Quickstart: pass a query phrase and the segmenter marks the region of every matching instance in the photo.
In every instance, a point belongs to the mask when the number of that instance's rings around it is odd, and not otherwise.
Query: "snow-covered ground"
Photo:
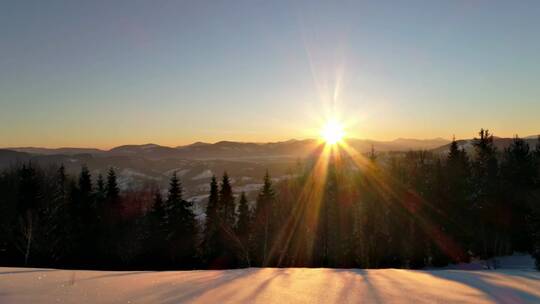
[[[0,303],[200,303],[406,303],[540,303],[540,271],[519,269],[481,270],[476,271],[456,270],[429,270],[421,271],[392,269],[372,270],[345,269],[267,268],[257,268],[217,271],[127,271],[121,272],[15,268],[0,268]]]

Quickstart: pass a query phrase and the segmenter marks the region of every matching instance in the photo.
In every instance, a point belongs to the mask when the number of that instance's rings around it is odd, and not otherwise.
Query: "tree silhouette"
[[[191,268],[195,267],[196,251],[196,239],[197,233],[195,221],[195,217],[191,209],[192,204],[182,199],[182,195],[183,189],[175,171],[170,179],[168,196],[165,204],[167,232],[170,249],[170,257],[173,264],[181,268]]]
[[[269,173],[267,171],[264,177],[262,188],[258,196],[255,211],[255,218],[254,239],[255,243],[253,247],[254,251],[253,257],[255,265],[263,266],[267,263],[269,258],[268,253],[269,253],[272,240],[272,223],[271,223],[273,212],[275,212],[275,194]]]

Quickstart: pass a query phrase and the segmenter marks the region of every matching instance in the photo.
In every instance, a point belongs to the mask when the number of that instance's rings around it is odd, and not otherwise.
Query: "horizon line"
[[[93,149],[106,152],[119,147],[128,146],[139,146],[152,145],[169,148],[177,148],[190,146],[196,144],[203,144],[214,145],[223,142],[250,144],[263,144],[282,143],[292,141],[321,140],[317,138],[308,137],[301,139],[293,138],[284,140],[268,141],[251,141],[229,140],[226,139],[212,142],[207,142],[198,140],[188,144],[180,145],[166,145],[149,142],[137,144],[138,143],[121,144],[108,147],[86,146],[47,146],[31,145],[9,146],[1,146],[0,149],[27,149],[31,148],[42,149],[49,149],[53,150],[58,149]],[[448,142],[452,142],[452,138],[439,137],[427,138],[402,137],[398,137],[388,140],[382,140],[367,138],[348,137],[343,140],[356,140],[380,142],[391,142],[399,140],[416,140],[420,141],[437,140],[444,140]],[[540,135],[540,131],[539,133],[525,136],[519,136],[515,134],[509,137],[507,136],[498,136],[491,134],[496,138],[513,138],[517,136],[523,139],[532,138]],[[469,138],[458,138],[457,141],[462,140],[469,140],[475,137],[471,137]]]

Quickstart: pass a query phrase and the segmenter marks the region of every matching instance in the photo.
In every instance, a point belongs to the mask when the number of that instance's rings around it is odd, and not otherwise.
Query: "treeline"
[[[185,200],[180,180],[173,173],[166,196],[160,189],[143,189],[137,192],[120,192],[113,167],[106,176],[93,177],[84,165],[78,177],[68,176],[63,167],[44,169],[30,163],[15,166],[0,173],[0,264],[5,265],[107,269],[175,269],[257,267],[344,267],[377,268],[385,267],[416,268],[468,261],[474,257],[485,258],[518,252],[529,252],[540,261],[540,142],[533,148],[517,136],[505,151],[498,151],[488,130],[481,130],[473,145],[473,152],[468,154],[453,141],[447,154],[437,155],[427,151],[414,151],[378,156],[373,152],[367,156],[351,155],[335,148],[330,154],[313,159],[295,169],[294,177],[274,184],[268,173],[264,176],[264,183],[255,201],[250,203],[244,193],[234,195],[227,172],[218,181],[215,176],[211,180],[206,212],[197,218],[193,212],[192,203]]]

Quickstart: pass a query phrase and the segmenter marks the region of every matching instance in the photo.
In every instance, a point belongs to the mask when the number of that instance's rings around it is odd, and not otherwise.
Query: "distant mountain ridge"
[[[196,142],[188,145],[173,147],[163,146],[151,143],[139,145],[123,145],[107,150],[103,150],[92,148],[54,148],[26,147],[4,148],[8,150],[41,155],[67,155],[88,154],[96,156],[123,156],[136,155],[146,157],[151,159],[170,158],[202,159],[209,158],[264,157],[302,157],[315,150],[322,143],[315,139],[305,139],[303,140],[293,140],[263,143],[246,142],[224,141],[213,143]],[[373,145],[377,151],[384,151],[422,149],[432,149],[451,142],[449,140],[438,138],[425,140],[399,138],[392,141],[380,141],[360,139],[346,139],[349,145],[361,152],[368,152]]]
[[[304,139],[262,143],[227,141],[221,141],[214,143],[196,142],[192,144],[174,147],[169,147],[151,143],[138,145],[124,145],[115,147],[109,150],[103,150],[92,148],[73,148],[69,147],[59,148],[22,147],[10,148],[2,148],[7,150],[37,155],[71,155],[88,154],[94,156],[136,156],[151,159],[165,159],[169,158],[188,159],[218,159],[296,157],[305,157],[318,148],[322,143],[315,139]],[[443,138],[423,139],[400,138],[390,141],[382,141],[350,138],[346,140],[347,144],[361,153],[369,152],[372,147],[379,152],[416,150],[431,150],[435,152],[443,152],[447,150],[451,141]],[[512,143],[513,138],[506,138],[494,137],[494,143],[499,149],[503,149]],[[466,149],[472,147],[473,139],[463,139],[458,141],[459,146]],[[533,148],[536,144],[538,134],[522,138]]]
[[[81,154],[97,154],[106,153],[107,151],[94,148],[83,148],[69,147],[53,148],[31,147],[16,147],[12,148],[10,147],[8,148],[0,148],[1,149],[27,153],[34,154],[51,155],[60,154],[66,155]]]

